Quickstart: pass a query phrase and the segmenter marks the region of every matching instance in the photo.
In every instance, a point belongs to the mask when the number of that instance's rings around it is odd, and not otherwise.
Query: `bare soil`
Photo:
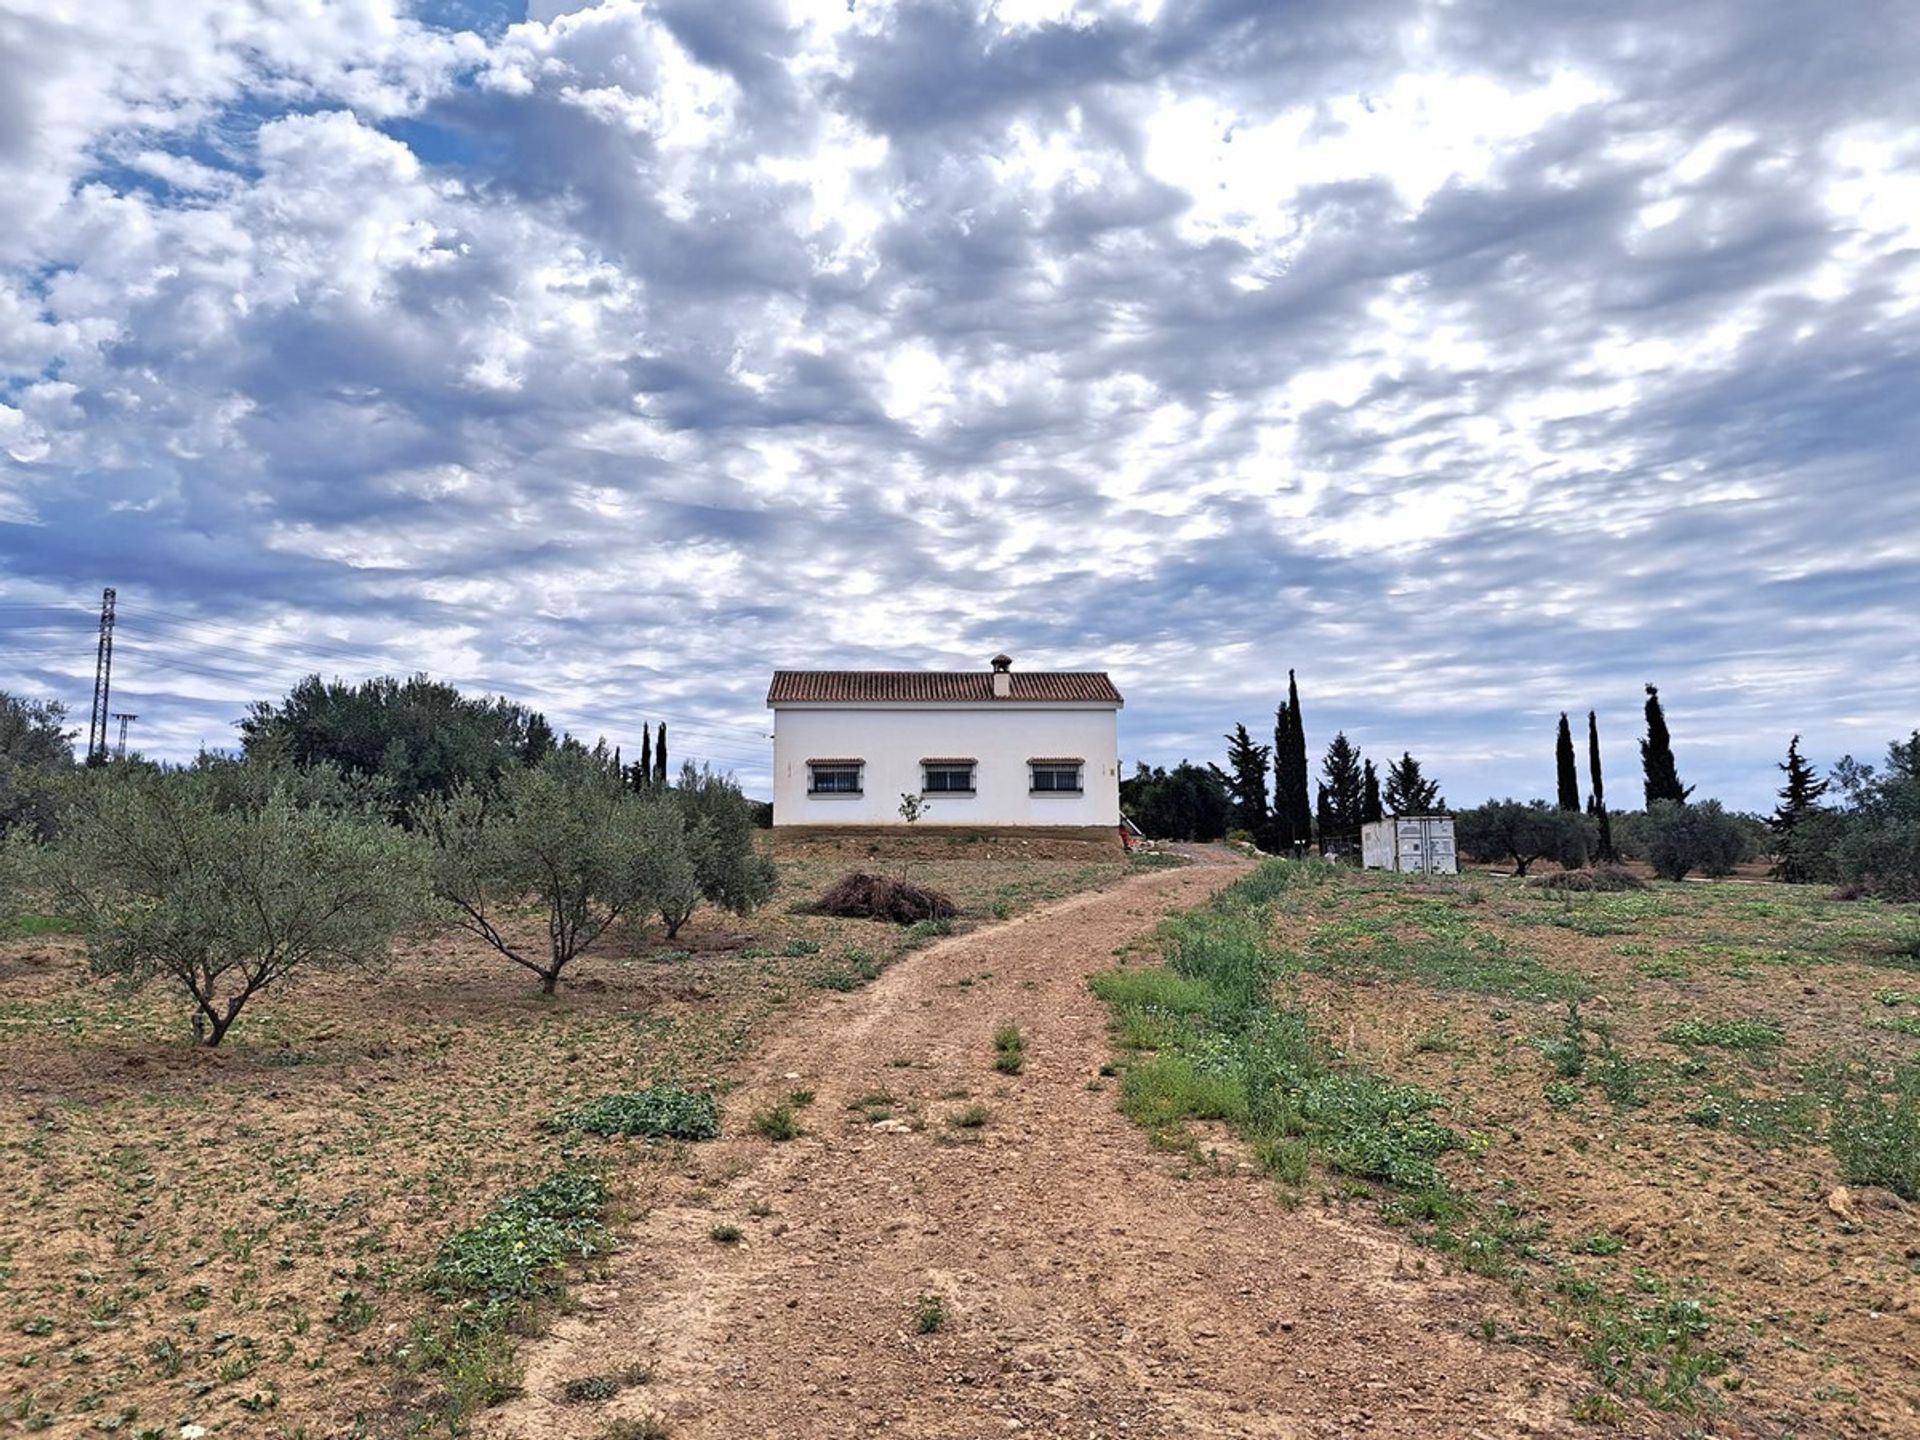
[[[1157,1151],[1114,1107],[1105,1014],[1085,983],[1171,911],[1199,903],[1244,867],[1211,850],[1192,868],[1159,871],[918,952],[865,990],[791,1016],[752,1058],[727,1102],[725,1134],[664,1178],[602,1279],[578,1287],[574,1309],[528,1348],[525,1394],[483,1417],[477,1433],[500,1440],[593,1440],[615,1421],[659,1420],[671,1437],[908,1435],[915,1436],[1488,1436],[1571,1432],[1568,1401],[1586,1382],[1571,1361],[1483,1343],[1469,1334],[1502,1287],[1442,1267],[1378,1223],[1306,1206],[1289,1209],[1223,1137],[1208,1157]],[[753,1113],[783,1104],[795,1106],[802,1134],[781,1144],[754,1133]],[[569,1386],[593,1376],[647,1377],[598,1404],[569,1400]],[[1017,1024],[1026,1052],[1017,1075],[995,1069],[995,1031]],[[938,1326],[920,1319],[938,1301]]]
[[[417,1279],[439,1245],[509,1190],[544,1178],[565,1161],[568,1139],[541,1128],[561,1108],[666,1077],[712,1084],[788,1012],[825,1003],[848,972],[891,965],[920,937],[889,925],[798,913],[845,865],[829,856],[782,861],[780,897],[748,918],[702,910],[674,943],[655,921],[620,931],[574,964],[551,999],[526,972],[455,934],[408,943],[383,974],[316,972],[257,997],[218,1051],[193,1047],[182,1002],[162,984],[129,993],[89,975],[79,941],[56,933],[0,941],[0,1433],[174,1438],[184,1422],[240,1437],[407,1436],[434,1402],[435,1374],[411,1376],[414,1323],[432,1308]],[[963,931],[1128,875],[1124,863],[969,857],[914,865],[913,876],[955,896]],[[675,1152],[636,1144],[595,1147],[621,1189],[643,1197]]]

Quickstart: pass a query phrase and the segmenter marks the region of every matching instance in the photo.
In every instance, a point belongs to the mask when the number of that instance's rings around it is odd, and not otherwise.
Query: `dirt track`
[[[769,1044],[728,1101],[726,1138],[702,1148],[633,1227],[607,1281],[580,1287],[578,1308],[527,1348],[526,1394],[488,1415],[479,1432],[500,1440],[592,1440],[614,1419],[662,1415],[671,1437],[930,1436],[1485,1436],[1571,1432],[1569,1395],[1590,1387],[1572,1366],[1470,1336],[1472,1326],[1501,1309],[1499,1286],[1436,1274],[1430,1257],[1376,1226],[1343,1221],[1313,1198],[1289,1212],[1267,1182],[1228,1159],[1213,1169],[1156,1150],[1115,1108],[1114,1081],[1089,1089],[1110,1052],[1103,1011],[1084,981],[1167,912],[1198,903],[1239,871],[1216,853],[1192,868],[1149,873],[909,956],[864,991],[812,1005]],[[800,1138],[778,1146],[749,1133],[749,1113],[798,1089],[813,1091]],[[653,1379],[601,1404],[564,1403],[567,1380],[649,1366]],[[1011,1019],[1027,1037],[1025,1071],[1011,1078],[993,1070],[992,1031]],[[937,1334],[915,1333],[914,1305],[925,1294],[943,1297],[951,1317]],[[856,1103],[879,1093],[894,1096],[893,1116],[926,1124],[872,1123]],[[948,1119],[976,1100],[992,1112],[984,1128],[957,1130]],[[724,1221],[745,1231],[733,1247],[709,1236]]]

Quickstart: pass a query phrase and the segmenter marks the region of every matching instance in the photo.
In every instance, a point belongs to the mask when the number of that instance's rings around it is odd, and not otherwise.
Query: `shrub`
[[[855,871],[834,882],[809,908],[815,913],[846,918],[872,918],[904,925],[953,918],[958,910],[951,898],[941,892],[898,877]]]
[[[1617,892],[1647,889],[1646,882],[1623,867],[1611,865],[1597,865],[1589,868],[1577,868],[1551,873],[1535,878],[1531,883],[1537,887],[1554,890],[1579,893]]]
[[[1696,869],[1711,877],[1726,876],[1750,853],[1750,838],[1745,826],[1724,811],[1718,801],[1709,800],[1697,803],[1658,802],[1648,810],[1643,829],[1647,859],[1659,877],[1677,882]]]
[[[719,1110],[714,1098],[670,1082],[633,1092],[602,1095],[552,1118],[545,1128],[558,1131],[575,1130],[601,1136],[644,1136],[698,1141],[717,1137],[720,1132]]]

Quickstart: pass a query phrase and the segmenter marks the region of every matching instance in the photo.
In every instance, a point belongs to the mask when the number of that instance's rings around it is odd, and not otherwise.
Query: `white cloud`
[[[1311,685],[1310,722],[1429,755],[1455,791],[1538,788],[1483,757],[1532,752],[1536,714],[1595,705],[1624,745],[1643,678],[1713,700],[1710,788],[1755,804],[1785,733],[1855,745],[1920,678],[1898,637],[1920,525],[1909,477],[1920,174],[1908,41],[1864,21],[1713,3],[1661,21],[1386,1],[1212,28],[1208,6],[874,6],[649,4],[545,5],[491,38],[421,25],[400,4],[0,4],[0,175],[18,220],[0,235],[0,519],[8,593],[84,593],[111,575],[133,628],[145,609],[309,625],[370,666],[427,664],[527,695],[578,728],[614,730],[670,700],[732,761],[771,663],[973,663],[1004,645],[1026,662],[1115,664],[1141,736],[1206,755],[1231,719],[1259,721],[1290,663]],[[157,624],[142,707],[160,744],[193,745],[235,709]],[[227,696],[246,699],[289,678],[228,655]],[[1791,83],[1754,73],[1753,54],[1801,55]],[[57,683],[56,655],[0,684]]]

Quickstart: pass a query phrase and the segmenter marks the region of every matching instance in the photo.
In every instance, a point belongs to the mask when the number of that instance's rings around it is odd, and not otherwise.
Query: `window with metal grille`
[[[927,761],[923,763],[923,791],[927,793],[946,794],[971,794],[975,792],[974,766],[972,762]]]
[[[863,765],[859,762],[841,763],[814,763],[809,765],[809,794],[862,794],[861,777]]]
[[[1082,765],[1076,762],[1031,762],[1030,767],[1030,790],[1035,793],[1080,793],[1082,789]]]

